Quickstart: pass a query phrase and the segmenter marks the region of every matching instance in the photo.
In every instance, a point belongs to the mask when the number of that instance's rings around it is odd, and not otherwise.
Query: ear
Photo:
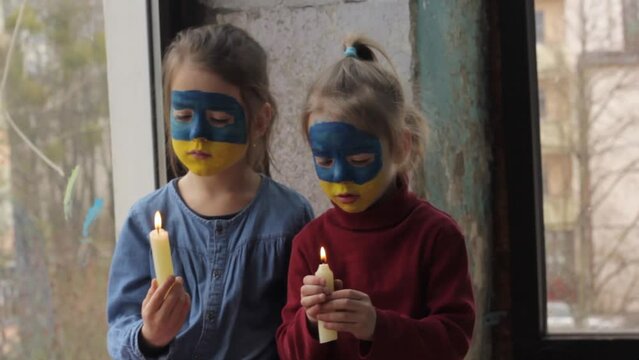
[[[253,135],[252,136],[253,140],[259,139],[260,137],[264,136],[272,121],[273,113],[273,108],[270,103],[266,102],[261,107],[257,113],[255,119],[255,123],[252,130]]]

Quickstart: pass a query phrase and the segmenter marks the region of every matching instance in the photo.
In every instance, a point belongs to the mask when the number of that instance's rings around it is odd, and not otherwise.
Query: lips
[[[187,155],[191,156],[197,159],[206,159],[211,157],[211,154],[208,153],[204,151],[198,150],[193,150],[188,152],[187,151]]]
[[[355,194],[346,193],[344,194],[340,194],[336,196],[336,198],[340,203],[345,204],[351,204],[357,201],[358,200],[360,196]]]

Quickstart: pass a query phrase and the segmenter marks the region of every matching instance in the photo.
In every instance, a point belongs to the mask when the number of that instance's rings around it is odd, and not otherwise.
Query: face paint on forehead
[[[374,179],[382,167],[382,150],[380,141],[377,137],[361,130],[348,123],[331,121],[333,122],[320,122],[311,126],[309,130],[309,138],[312,151],[315,157],[328,158],[332,160],[331,166],[326,167],[315,164],[316,172],[321,180],[329,182],[353,182],[360,185]],[[369,153],[374,155],[374,159],[371,163],[364,166],[354,166],[347,160],[349,156],[363,153]]]
[[[171,133],[173,139],[187,141],[198,138],[202,138],[212,141],[240,144],[246,144],[248,131],[244,110],[242,106],[235,98],[224,94],[198,91],[172,91],[171,96]],[[223,112],[233,117],[233,122],[222,126],[213,126],[210,119],[208,118],[207,111]],[[192,119],[188,122],[177,120],[174,114],[176,110],[192,110]]]

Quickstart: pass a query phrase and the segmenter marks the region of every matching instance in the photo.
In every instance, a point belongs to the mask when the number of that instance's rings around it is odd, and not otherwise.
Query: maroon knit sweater
[[[398,181],[398,189],[362,213],[347,213],[335,206],[307,225],[294,239],[289,269],[287,303],[282,312],[283,323],[277,330],[277,346],[282,359],[308,360],[319,359],[431,359],[435,360],[462,359],[469,348],[475,317],[473,293],[468,271],[468,260],[463,236],[452,218],[409,192],[405,181]],[[372,342],[360,341],[349,333],[339,332],[337,341],[322,344],[308,331],[305,312],[300,303],[300,289],[303,277],[316,271],[320,262],[319,253],[322,245],[328,253],[328,263],[336,278],[343,281],[344,287],[361,291],[369,295],[377,314],[377,319]]]

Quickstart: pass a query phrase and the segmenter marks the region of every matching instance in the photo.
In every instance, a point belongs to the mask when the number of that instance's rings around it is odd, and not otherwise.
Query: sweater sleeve
[[[148,242],[147,235],[136,219],[135,211],[131,210],[117,241],[112,261],[109,277],[107,300],[108,333],[107,338],[108,351],[112,358],[129,360],[135,359],[164,358],[160,357],[145,356],[141,351],[138,337],[142,326],[141,305],[151,283],[152,275],[150,268],[150,246]]]
[[[279,355],[282,360],[292,360],[303,359],[307,360],[322,359],[326,359],[328,349],[335,345],[331,344],[320,345],[319,341],[308,329],[305,311],[300,302],[300,289],[303,283],[304,276],[314,273],[310,268],[301,249],[301,245],[305,240],[304,234],[309,232],[303,230],[300,234],[294,238],[292,248],[288,275],[287,296],[287,302],[281,313],[282,315],[282,323],[277,330],[276,334],[276,338]]]
[[[418,359],[429,358],[441,360],[462,360],[469,349],[475,318],[474,298],[469,274],[467,253],[463,236],[455,225],[451,224],[443,227],[430,246],[426,248],[426,267],[427,280],[426,287],[428,316],[420,319],[414,319],[390,310],[376,309],[377,320],[370,351],[362,358],[373,359]]]

